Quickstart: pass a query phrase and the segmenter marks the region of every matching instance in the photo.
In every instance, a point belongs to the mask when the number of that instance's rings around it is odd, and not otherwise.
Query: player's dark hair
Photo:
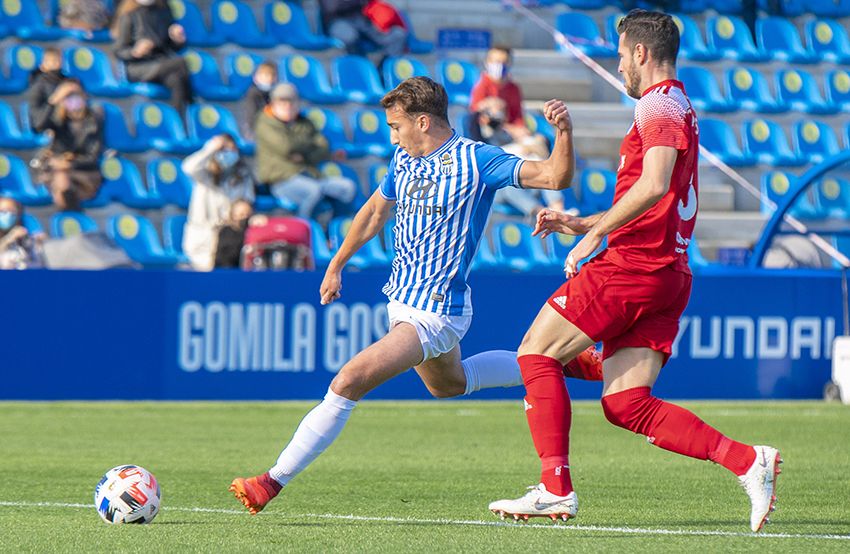
[[[625,42],[633,52],[636,44],[640,43],[649,51],[654,59],[660,64],[668,63],[675,66],[680,44],[680,36],[679,29],[670,15],[658,12],[653,12],[641,9],[634,9],[621,19],[617,27],[618,34],[625,35]]]
[[[445,89],[433,80],[427,77],[418,76],[409,78],[403,81],[395,88],[384,96],[381,101],[382,107],[386,109],[397,105],[410,116],[425,114],[433,116],[448,125],[448,98]]]

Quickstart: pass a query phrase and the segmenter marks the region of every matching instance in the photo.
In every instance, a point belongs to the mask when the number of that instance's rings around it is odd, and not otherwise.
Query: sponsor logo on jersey
[[[436,182],[422,177],[418,177],[412,180],[406,192],[408,198],[419,201],[430,199],[437,195],[438,189],[437,191],[438,186]]]

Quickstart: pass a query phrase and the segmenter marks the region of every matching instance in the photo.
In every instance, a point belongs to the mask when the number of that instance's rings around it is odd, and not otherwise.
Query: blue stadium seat
[[[363,109],[351,113],[351,126],[353,130],[353,143],[366,148],[369,154],[384,157],[391,155],[395,148],[391,143],[389,128],[386,123],[386,118],[383,110],[369,109]]]
[[[687,253],[690,267],[706,267],[712,264],[704,257],[698,244],[696,237],[692,237],[687,248]]]
[[[168,215],[163,220],[162,227],[163,245],[165,253],[178,259],[178,263],[188,264],[190,262],[188,258],[184,253],[182,244],[185,225],[187,219],[186,215],[179,214],[175,215]]]
[[[52,237],[59,238],[63,238],[77,235],[84,233],[97,231],[98,227],[95,221],[90,217],[80,212],[63,211],[53,214],[50,220],[50,233]]]
[[[350,179],[355,185],[355,195],[352,201],[347,204],[337,201],[331,203],[334,207],[334,213],[338,215],[348,213],[353,213],[365,203],[366,199],[362,185],[357,171],[349,165],[332,161],[326,161],[319,165],[319,171],[323,177],[344,177]]]
[[[183,209],[188,209],[192,191],[192,180],[181,170],[181,160],[176,158],[157,157],[148,162],[146,168],[146,179],[149,189],[159,197],[163,205],[171,204]]]
[[[211,54],[198,50],[189,50],[183,53],[188,69],[193,92],[204,99],[210,101],[237,101],[245,94],[236,87],[232,87],[224,82],[216,60]]]
[[[618,47],[619,45],[619,34],[617,29],[620,22],[626,14],[618,12],[608,15],[605,19],[605,39],[611,44]],[[680,35],[682,32],[682,28],[680,25]],[[680,36],[680,43],[683,39]]]
[[[106,147],[115,150],[126,153],[137,153],[147,150],[148,145],[145,143],[136,139],[134,135],[130,133],[122,110],[116,105],[110,102],[100,101],[93,104],[102,108],[104,115],[104,138]]]
[[[594,10],[601,9],[607,6],[610,3],[603,0],[549,0],[547,1],[538,1],[537,3],[541,5],[554,4],[560,4],[565,5],[574,10]]]
[[[737,167],[753,165],[754,161],[752,156],[744,154],[733,130],[724,120],[704,118],[699,120],[700,144],[722,160],[726,164]]]
[[[242,139],[234,114],[227,109],[217,104],[191,104],[187,110],[187,128],[190,140],[199,146],[217,134],[227,133],[233,136],[240,151],[248,155],[253,155],[255,150],[255,144]]]
[[[741,14],[743,10],[742,1],[740,0],[714,0],[710,2],[706,1],[706,9],[713,9],[719,13],[724,14]]]
[[[837,106],[840,110],[845,112],[850,111],[850,74],[845,70],[841,69],[839,70],[833,70],[826,73],[824,79],[826,91],[826,101]]]
[[[136,104],[133,109],[133,116],[136,132],[137,141],[148,149],[157,150],[162,152],[178,154],[188,154],[196,150],[198,145],[193,142],[189,141],[180,116],[172,106],[159,102],[142,102]]]
[[[374,237],[361,248],[350,260],[348,265],[358,269],[363,269],[375,267],[385,267],[389,265],[389,261],[378,237]],[[348,231],[352,222],[352,217],[336,217],[330,221],[328,232],[331,247],[334,252],[338,250]]]
[[[830,176],[823,179],[816,185],[812,187],[814,190],[816,200],[823,217],[837,218],[845,221],[850,219],[850,183],[845,179]]]
[[[5,102],[0,101],[0,148],[4,148],[26,150],[37,148],[48,144],[49,138],[44,135],[36,135],[29,131],[23,131],[20,126],[16,118],[15,113],[11,106]]]
[[[3,36],[13,34],[22,40],[35,41],[54,41],[70,37],[70,33],[61,28],[48,26],[41,13],[39,3],[32,0],[5,0],[0,3],[0,27]]]
[[[386,92],[381,83],[380,77],[374,65],[365,57],[353,55],[346,55],[333,58],[331,69],[335,89],[343,94],[348,101],[364,104],[377,104]]]
[[[558,233],[554,233],[544,238],[548,254],[549,262],[552,267],[563,268],[566,260],[570,252],[578,243],[583,237],[583,235],[577,236]]]
[[[808,163],[817,164],[829,157],[838,154],[841,150],[835,133],[830,126],[822,122],[810,120],[801,120],[794,123],[793,128],[793,142],[796,153]]]
[[[746,62],[762,62],[766,60],[764,53],[756,49],[749,30],[740,18],[727,16],[712,16],[706,19],[706,34],[709,49],[715,51],[726,58]]]
[[[176,23],[180,24],[184,29],[188,45],[196,47],[215,47],[220,46],[225,43],[225,38],[209,30],[206,25],[200,7],[192,0],[169,0],[168,3]]]
[[[509,222],[502,222],[494,226],[493,231],[494,253],[499,264],[503,267],[518,271],[524,271],[543,268],[551,265],[551,261],[544,251],[541,240],[531,236],[532,229],[526,225]]]
[[[135,165],[127,159],[115,156],[105,158],[101,161],[100,170],[103,177],[103,183],[96,197],[83,202],[83,207],[90,208],[106,206],[110,201],[117,201],[128,207],[139,209],[156,209],[162,207],[162,202],[155,191],[150,191],[146,188],[139,172]]]
[[[745,121],[742,126],[742,140],[745,153],[751,156],[759,163],[774,166],[798,166],[804,164],[805,160],[801,159],[791,150],[782,127],[773,121],[761,119]]]
[[[797,29],[791,21],[783,17],[767,17],[756,20],[756,34],[758,41],[759,49],[775,61],[799,64],[818,63],[818,56],[813,55],[804,48]]]
[[[804,0],[808,12],[820,17],[828,17],[841,18],[850,16],[850,0]]]
[[[779,3],[781,7],[783,15],[787,17],[795,17],[803,15],[807,10],[805,3],[806,0],[780,0]],[[774,9],[772,5],[772,0],[757,0],[757,5],[758,9],[764,12],[768,12]]]
[[[130,82],[126,73],[126,65],[122,62],[117,62],[117,76],[119,84],[126,87],[134,94],[146,97],[149,99],[166,100],[170,98],[170,92],[166,87],[158,83],[150,82]]]
[[[343,46],[341,42],[331,37],[314,33],[302,8],[295,2],[274,1],[266,4],[264,10],[264,17],[267,33],[279,43],[287,44],[299,50],[317,51],[332,48],[339,48]]]
[[[388,259],[392,260],[395,255],[395,218],[390,218],[385,224],[382,236],[384,247],[384,249]]]
[[[0,195],[13,197],[26,206],[44,206],[52,203],[52,199],[47,189],[42,185],[34,185],[28,167],[20,158],[0,152]]]
[[[717,61],[721,56],[707,47],[700,28],[692,18],[685,15],[672,15],[673,19],[680,31],[680,55],[688,60],[697,61]]]
[[[27,102],[21,102],[19,106],[20,120],[20,130],[26,135],[42,136],[40,135],[36,135],[33,131],[31,123],[29,105]],[[48,140],[46,137],[44,140]]]
[[[488,270],[498,269],[499,265],[490,243],[490,234],[486,229],[481,238],[471,266],[471,271]]]
[[[378,163],[370,165],[368,170],[369,176],[369,190],[370,194],[374,193],[380,186],[388,171],[388,167],[386,163]]]
[[[29,87],[29,78],[31,73],[40,63],[43,51],[40,47],[31,45],[14,45],[5,49],[3,56],[3,63],[8,71],[8,76],[0,76],[0,94],[4,95],[17,94],[24,92]]]
[[[265,60],[260,56],[249,52],[237,52],[229,54],[225,59],[224,66],[224,71],[228,85],[243,95],[253,83],[253,75],[258,65]]]
[[[549,143],[550,149],[553,144],[554,146],[555,137],[554,128],[546,121],[545,117],[541,112],[535,111],[527,111],[524,115],[525,124],[531,133],[538,133],[543,135]]]
[[[840,64],[850,64],[850,39],[845,28],[836,21],[825,19],[823,20],[813,20],[806,23],[804,32],[807,38],[808,51],[813,55],[819,57],[822,61]]]
[[[305,55],[295,54],[286,56],[280,60],[279,69],[281,80],[292,84],[297,87],[301,97],[312,102],[323,104],[338,104],[344,102],[346,98],[341,91],[332,89],[323,66],[315,57]]]
[[[311,229],[311,244],[315,270],[323,269],[327,267],[332,257],[332,254],[329,247],[329,243],[326,235],[320,224],[312,219],[309,221]]]
[[[311,107],[303,113],[327,139],[332,151],[340,150],[344,151],[347,158],[359,158],[369,154],[366,147],[349,141],[345,133],[342,120],[337,112],[327,108],[315,107]]]
[[[272,37],[261,31],[251,7],[241,0],[215,0],[211,7],[212,32],[227,41],[248,48],[274,48],[278,42]]]
[[[44,234],[44,229],[40,221],[33,215],[28,213],[24,213],[21,218],[23,226],[28,230],[30,234]]]
[[[399,10],[399,14],[406,25],[408,32],[407,46],[410,53],[420,55],[430,54],[434,49],[434,43],[420,38],[416,35],[414,27],[406,12]]]
[[[384,84],[387,89],[393,89],[401,82],[406,79],[415,76],[422,76],[431,77],[430,71],[427,68],[420,60],[412,57],[389,57],[384,62],[382,68]]]
[[[838,112],[838,107],[827,102],[822,96],[818,86],[811,74],[801,70],[779,70],[776,75],[776,86],[778,100],[789,105],[794,110],[814,114],[833,114]]]
[[[129,214],[121,214],[110,217],[107,223],[107,233],[127,254],[132,259],[147,268],[172,268],[180,261],[178,256],[165,252],[153,224],[145,217]]]
[[[580,201],[580,210],[582,214],[592,214],[610,209],[613,203],[616,183],[616,173],[609,170],[587,169],[582,172],[580,179],[581,200]]]
[[[470,104],[472,88],[479,79],[480,72],[477,66],[467,61],[448,59],[437,62],[436,71],[438,80],[445,88],[449,98],[450,103],[458,105],[467,106]]]
[[[775,170],[764,173],[761,178],[761,192],[762,196],[761,213],[768,215],[772,215],[775,209],[767,200],[774,203],[777,207],[782,205],[796,181],[796,176],[788,172]],[[811,197],[809,189],[799,196],[789,211],[790,215],[800,218],[812,218],[817,216],[818,210]]]
[[[690,66],[679,68],[678,77],[683,83],[690,99],[696,109],[703,111],[719,113],[731,112],[737,110],[737,104],[726,99],[723,94],[717,81],[709,70],[701,67]]]
[[[85,46],[67,48],[63,53],[63,69],[70,76],[79,79],[86,91],[93,95],[114,98],[122,98],[130,96],[135,92],[132,86],[116,77],[109,59],[105,53],[98,49]]]
[[[726,70],[725,79],[728,98],[731,102],[736,102],[740,109],[760,113],[784,113],[790,109],[787,104],[778,102],[772,95],[767,81],[762,73],[751,68],[739,67],[733,67]]]
[[[556,28],[581,51],[592,57],[616,57],[616,46],[604,40],[594,20],[589,16],[580,12],[565,12],[558,15],[556,19]],[[559,50],[566,51],[563,46],[558,45]]]

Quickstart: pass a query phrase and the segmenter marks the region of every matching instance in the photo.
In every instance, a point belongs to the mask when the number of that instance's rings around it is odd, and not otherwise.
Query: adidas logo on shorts
[[[553,302],[562,309],[565,309],[566,303],[566,296],[559,296],[554,298],[553,297]]]

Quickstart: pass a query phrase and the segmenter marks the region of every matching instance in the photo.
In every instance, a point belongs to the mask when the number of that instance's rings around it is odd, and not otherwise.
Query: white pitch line
[[[306,514],[280,514],[287,519],[307,518],[387,523],[404,523],[508,528],[515,529],[543,529],[559,531],[598,532],[646,535],[703,536],[738,537],[764,539],[809,539],[832,540],[850,540],[850,535],[773,533],[753,533],[712,530],[693,530],[598,526],[594,525],[570,525],[527,523],[518,523],[495,521],[440,519],[404,518],[388,516],[365,516],[334,514]],[[33,507],[78,508],[88,509],[95,508],[92,504],[42,502],[26,502],[0,501],[0,507]],[[241,510],[195,507],[164,507],[163,511],[176,512],[205,513],[216,513],[234,515],[247,515],[247,511]]]

